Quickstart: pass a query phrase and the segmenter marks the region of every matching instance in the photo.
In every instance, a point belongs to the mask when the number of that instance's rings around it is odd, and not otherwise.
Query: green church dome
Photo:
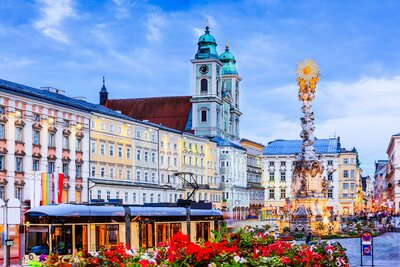
[[[198,43],[205,42],[211,43],[215,43],[216,46],[216,41],[214,37],[210,34],[208,30],[207,29],[206,33],[199,37]]]
[[[198,50],[195,56],[196,59],[208,59],[210,58],[219,59],[219,56],[216,49],[217,44],[215,38],[210,34],[208,25],[206,27],[205,34],[199,37],[198,44]]]
[[[234,61],[232,62],[236,63],[236,61],[233,55],[229,50],[227,47],[224,52],[220,55],[220,61],[223,62]]]
[[[220,56],[220,60],[223,64],[222,69],[222,75],[230,75],[234,74],[237,75],[238,73],[236,69],[236,64],[235,66],[236,61],[233,55],[229,50],[228,43],[226,46],[225,52],[223,52]]]

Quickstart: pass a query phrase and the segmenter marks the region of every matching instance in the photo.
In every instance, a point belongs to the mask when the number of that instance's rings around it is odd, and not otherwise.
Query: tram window
[[[98,251],[102,249],[111,249],[115,248],[118,244],[119,240],[119,226],[117,225],[96,225],[96,250]]]
[[[45,254],[49,254],[49,228],[46,226],[29,226],[31,227],[27,227],[26,235],[25,248],[25,252],[26,254],[33,253],[37,255]]]
[[[163,243],[168,244],[171,237],[178,232],[181,231],[181,223],[161,223],[157,224],[157,244],[159,243]]]
[[[86,251],[87,253],[88,247],[88,239],[87,226],[85,225],[75,225],[75,249],[79,251]]]
[[[140,247],[146,249],[155,247],[154,246],[154,222],[152,221],[141,221],[140,224]]]
[[[209,239],[210,233],[210,222],[199,222],[197,223],[196,224],[196,240],[202,239],[206,241],[210,240]]]
[[[71,254],[72,252],[72,227],[71,225],[68,225],[64,226],[54,226],[54,232],[52,232],[52,251],[53,253],[57,253],[61,255]]]

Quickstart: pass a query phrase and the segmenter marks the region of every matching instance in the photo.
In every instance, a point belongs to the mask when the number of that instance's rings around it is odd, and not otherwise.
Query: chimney
[[[41,90],[42,88],[42,90],[50,92],[55,93],[62,95],[65,95],[65,90],[58,89],[53,87],[45,86],[47,87],[40,87]]]

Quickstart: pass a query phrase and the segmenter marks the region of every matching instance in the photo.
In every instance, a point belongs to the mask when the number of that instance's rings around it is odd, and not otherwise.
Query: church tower
[[[208,24],[205,29],[205,33],[198,39],[198,49],[194,59],[191,61],[193,66],[192,89],[192,96],[191,100],[192,104],[192,109],[191,113],[192,117],[192,128],[197,136],[213,137],[218,136],[223,138],[225,137],[223,117],[222,114],[223,110],[222,103],[221,78],[221,69],[223,64],[219,59],[219,55],[216,50],[217,44],[214,37],[210,33]]]
[[[105,105],[108,99],[108,92],[105,86],[105,79],[103,75],[103,85],[99,93],[100,97],[99,101],[99,105]]]
[[[241,79],[237,72],[236,65],[236,61],[233,55],[229,50],[228,42],[226,45],[225,52],[220,55],[220,60],[223,64],[221,71],[221,86],[223,99],[223,113],[222,113],[224,124],[224,132],[226,132],[229,138],[234,141],[240,141],[240,117],[242,113],[239,106],[239,86]]]

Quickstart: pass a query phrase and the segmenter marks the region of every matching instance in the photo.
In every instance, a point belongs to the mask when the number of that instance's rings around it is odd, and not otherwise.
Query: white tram
[[[25,261],[36,258],[42,254],[57,253],[61,255],[67,255],[79,250],[93,252],[102,249],[112,249],[122,242],[135,248],[152,249],[160,242],[167,243],[172,235],[179,231],[187,235],[187,210],[183,207],[166,207],[161,205],[143,206],[97,205],[86,205],[61,204],[43,206],[29,210],[25,214]],[[205,205],[192,206],[190,213],[190,241],[196,241],[200,239],[207,240],[211,237],[211,230],[219,230],[223,222],[223,215],[221,211],[210,208]]]

